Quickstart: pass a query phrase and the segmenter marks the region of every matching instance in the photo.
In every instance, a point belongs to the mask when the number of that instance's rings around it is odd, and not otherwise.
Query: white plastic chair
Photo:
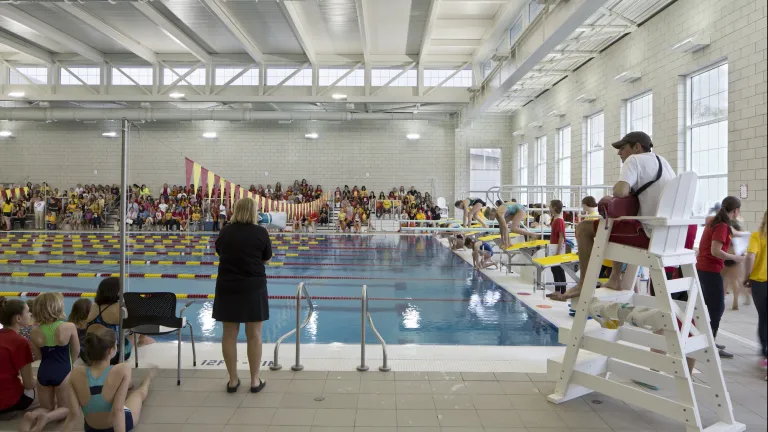
[[[437,200],[437,205],[440,210],[441,214],[441,216],[448,216],[448,209],[446,199],[443,197],[438,197]]]

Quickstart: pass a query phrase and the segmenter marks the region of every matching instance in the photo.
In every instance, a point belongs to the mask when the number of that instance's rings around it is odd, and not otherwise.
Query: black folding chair
[[[124,328],[133,332],[135,355],[135,364],[138,369],[138,353],[137,334],[150,336],[163,335],[176,332],[178,336],[177,371],[177,386],[181,381],[181,334],[184,327],[189,327],[193,354],[193,366],[196,366],[196,358],[193,329],[191,324],[183,316],[184,312],[195,300],[188,301],[176,316],[177,299],[175,293],[165,292],[125,292],[124,301],[128,316],[123,321]]]

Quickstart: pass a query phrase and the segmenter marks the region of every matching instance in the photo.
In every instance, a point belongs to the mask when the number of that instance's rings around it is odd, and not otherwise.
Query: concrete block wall
[[[305,178],[314,185],[320,184],[328,191],[330,187],[362,185],[377,192],[401,185],[444,196],[452,196],[454,188],[454,149],[455,123],[418,121],[356,121],[341,123],[315,122],[295,122],[288,124],[273,122],[238,123],[232,122],[146,123],[132,129],[130,142],[129,183],[145,183],[156,191],[163,183],[180,184],[184,182],[186,157],[240,185],[282,183],[284,187],[295,179]],[[0,156],[0,182],[39,182],[46,180],[57,186],[71,187],[78,183],[119,183],[120,167],[120,139],[105,139],[100,134],[107,130],[118,130],[117,122],[96,124],[9,122],[2,128],[14,130],[14,139],[1,141],[5,151]],[[419,132],[422,138],[412,142],[405,138],[408,132]],[[217,131],[218,139],[202,139],[204,131]],[[318,132],[319,139],[309,140],[303,136],[309,132]]]
[[[529,144],[529,182],[533,181],[533,162],[535,137],[548,135],[548,183],[555,184],[555,146],[557,129],[567,125],[572,126],[572,184],[582,184],[585,179],[584,149],[587,117],[602,111],[605,115],[605,184],[612,184],[618,179],[621,161],[610,144],[626,133],[625,108],[626,100],[649,91],[653,91],[653,130],[654,150],[667,159],[678,172],[686,171],[685,77],[692,73],[727,60],[729,73],[728,164],[728,194],[739,196],[739,184],[748,184],[750,197],[743,202],[742,214],[749,229],[756,229],[768,204],[766,185],[766,10],[768,6],[765,0],[679,0],[512,116],[511,130],[525,130],[525,136],[513,139],[513,166],[517,166],[517,147],[522,141]],[[673,52],[671,46],[695,34],[710,36],[711,44],[700,51],[684,54]],[[618,83],[612,78],[627,70],[642,72],[642,78],[632,83]],[[584,93],[597,97],[593,103],[576,103],[575,98]],[[553,109],[567,114],[561,118],[547,117]],[[526,126],[535,120],[544,124],[542,128],[530,129]]]
[[[470,184],[470,148],[501,148],[502,170],[501,180],[502,184],[511,184],[514,175],[512,130],[509,116],[499,115],[487,115],[477,120],[467,127],[456,129],[455,134],[455,178],[454,195],[450,197],[449,204],[457,199],[462,192],[469,190]]]

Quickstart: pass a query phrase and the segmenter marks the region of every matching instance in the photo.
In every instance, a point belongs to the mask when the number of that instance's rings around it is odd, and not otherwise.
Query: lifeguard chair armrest
[[[653,216],[622,216],[613,220],[636,220],[649,225],[664,226],[698,225],[702,225],[705,223],[705,219],[670,219]]]

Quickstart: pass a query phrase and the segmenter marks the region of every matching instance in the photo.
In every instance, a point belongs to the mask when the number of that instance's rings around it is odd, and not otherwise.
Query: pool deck
[[[165,342],[140,348],[140,369],[134,369],[134,379],[137,383],[146,372],[145,366],[151,361],[162,368],[152,387],[137,431],[188,432],[458,432],[654,431],[661,432],[686,430],[680,424],[597,392],[558,406],[545,400],[555,387],[546,375],[546,358],[563,353],[564,347],[435,346],[417,345],[389,346],[389,359],[393,372],[385,373],[375,371],[382,361],[379,345],[367,345],[369,373],[356,372],[355,368],[360,362],[360,345],[329,344],[301,346],[303,372],[291,372],[295,345],[289,342],[281,347],[282,371],[271,371],[266,367],[272,359],[273,344],[265,344],[263,378],[269,382],[262,394],[249,394],[244,386],[235,394],[224,393],[226,378],[219,345],[210,343],[197,344],[197,368],[192,368],[191,347],[185,343],[182,348],[183,385],[176,386],[176,345]],[[724,360],[722,364],[737,421],[745,423],[748,431],[766,431],[768,406],[765,373],[758,368],[757,315],[754,306],[742,306],[740,311],[730,311],[730,295],[718,338],[736,357]],[[566,304],[548,301],[538,292],[534,295],[519,295],[519,299],[557,326],[571,327]],[[531,284],[519,276],[491,270],[482,273],[513,294],[531,291]],[[244,344],[239,344],[239,376],[245,380],[248,376]],[[0,424],[0,431],[17,430],[19,417]],[[706,424],[714,422],[714,413],[704,407],[701,420]],[[472,261],[467,252],[458,252],[459,257]],[[536,308],[540,304],[552,305],[547,309]],[[57,430],[56,424],[45,430]]]

